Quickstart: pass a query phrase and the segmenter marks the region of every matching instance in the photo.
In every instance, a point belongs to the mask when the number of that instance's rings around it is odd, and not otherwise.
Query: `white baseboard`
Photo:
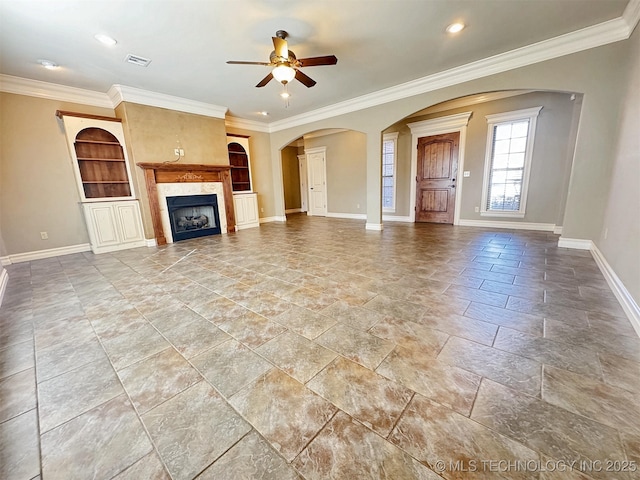
[[[252,228],[256,228],[260,226],[260,222],[256,223],[253,223],[240,226],[241,225],[236,225],[236,230],[239,231],[248,229]]]
[[[640,308],[601,252],[594,243],[590,251],[593,257],[610,287],[630,321],[638,336],[640,336]]]
[[[296,208],[292,209],[287,209],[285,210],[285,214],[296,213],[300,213],[302,212],[302,208]]]
[[[497,221],[487,220],[476,220],[460,219],[458,225],[463,226],[506,229],[525,230],[546,231],[555,232],[556,226],[555,224],[540,223],[522,222]]]
[[[563,228],[562,226],[558,226],[556,225],[553,231],[554,234],[561,235],[563,230]]]
[[[334,218],[355,219],[362,220],[366,220],[366,214],[354,213],[344,213],[328,212],[325,217]]]
[[[91,251],[90,244],[82,244],[64,247],[55,248],[44,250],[23,253],[10,255],[0,258],[1,265],[9,265],[11,264],[25,262],[60,256]]]
[[[259,218],[259,222],[261,223],[276,222],[286,222],[286,216],[274,216],[270,217],[263,217]]]
[[[367,230],[378,231],[382,231],[383,229],[383,224],[379,223],[376,224],[367,222],[365,226],[366,231]]]
[[[0,305],[1,307],[2,303],[6,289],[8,284],[9,276],[7,272],[3,267],[0,273]]]
[[[147,248],[148,247],[156,247],[157,245],[156,239],[154,238],[151,239],[145,239]]]
[[[594,246],[592,240],[579,239],[575,239],[563,237],[560,237],[558,241],[558,248],[565,248],[585,250],[592,250],[593,246]]]
[[[401,222],[414,223],[410,216],[405,216],[385,215],[383,213],[383,222],[387,221],[392,222]]]

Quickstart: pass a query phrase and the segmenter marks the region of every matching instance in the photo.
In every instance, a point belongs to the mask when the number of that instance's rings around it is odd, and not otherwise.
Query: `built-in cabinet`
[[[234,207],[236,218],[236,225],[237,229],[245,229],[259,226],[259,219],[257,199],[257,193],[246,193],[244,194],[234,194]]]
[[[90,238],[93,253],[102,253],[145,245],[144,234],[142,228],[140,208],[137,201],[119,201],[117,202],[105,202],[83,203],[83,208]]]
[[[249,145],[249,137],[229,135],[227,137],[229,159],[231,168],[231,173],[237,229],[244,229],[260,226],[257,194],[250,189],[252,184],[251,169],[251,163]]]
[[[139,204],[136,198],[126,150],[123,129],[119,119],[85,115],[72,112],[57,111],[56,115],[63,120],[74,172],[91,243],[91,247],[94,253],[101,253],[146,245]]]

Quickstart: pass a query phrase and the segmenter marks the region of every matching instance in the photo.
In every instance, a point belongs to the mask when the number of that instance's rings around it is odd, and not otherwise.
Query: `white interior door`
[[[307,150],[307,163],[309,184],[308,197],[309,202],[308,209],[308,215],[319,216],[326,216],[327,210],[326,183],[326,149],[323,147],[317,149]]]
[[[301,208],[301,212],[308,212],[308,181],[307,162],[306,155],[298,155],[299,170],[300,186]]]

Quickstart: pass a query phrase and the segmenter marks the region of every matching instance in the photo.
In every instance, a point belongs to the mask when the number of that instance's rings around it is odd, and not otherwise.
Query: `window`
[[[383,211],[390,212],[395,212],[396,168],[397,150],[397,144],[398,132],[383,134],[382,163],[382,203]]]
[[[536,122],[537,117],[542,107],[537,107],[528,109],[486,116],[488,123],[488,131],[483,188],[483,199],[481,215],[487,216],[524,217]]]

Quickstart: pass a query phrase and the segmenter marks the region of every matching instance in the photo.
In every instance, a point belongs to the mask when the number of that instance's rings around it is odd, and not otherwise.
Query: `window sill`
[[[502,212],[486,211],[482,211],[484,212],[480,212],[480,215],[484,217],[492,217],[513,218],[524,218],[525,214],[525,212]]]
[[[396,212],[395,208],[383,208],[382,211],[384,213],[394,213]]]

